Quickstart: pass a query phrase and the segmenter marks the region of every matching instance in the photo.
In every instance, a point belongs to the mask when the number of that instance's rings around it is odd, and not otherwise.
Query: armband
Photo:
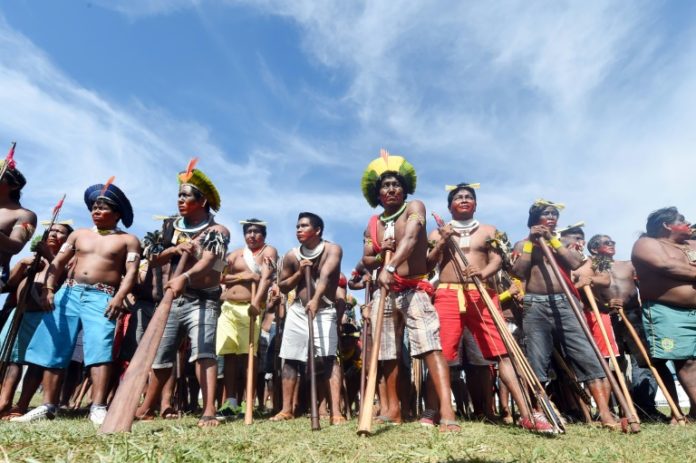
[[[511,295],[509,291],[510,290],[505,290],[505,291],[499,294],[499,302],[502,303],[507,301],[511,299]]]
[[[375,260],[376,262],[381,264],[383,262],[383,258],[382,254],[378,254],[375,258]]]
[[[139,255],[137,252],[128,252],[127,255],[126,262],[128,263],[136,261],[138,259]]]
[[[407,221],[416,221],[420,223],[421,225],[425,225],[426,221],[424,217],[420,214],[416,212],[413,212],[407,216]]]
[[[64,253],[74,248],[73,247],[71,244],[70,244],[66,242],[60,247],[59,251],[60,253]]]
[[[534,247],[534,243],[533,243],[530,241],[526,241],[523,246],[523,253],[530,254],[532,253]]]
[[[555,249],[559,249],[559,248],[563,247],[563,245],[560,240],[556,237],[553,237],[549,242],[550,246]]]

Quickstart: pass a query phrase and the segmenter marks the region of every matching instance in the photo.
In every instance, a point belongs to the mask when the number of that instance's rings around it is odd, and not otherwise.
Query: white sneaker
[[[103,405],[93,405],[90,409],[89,419],[97,426],[101,426],[105,419],[107,412],[107,407]]]
[[[35,408],[27,413],[23,415],[18,417],[14,417],[10,419],[11,422],[15,422],[26,423],[34,421],[45,420],[45,419],[52,420],[56,417],[57,413],[57,408],[54,406],[50,406],[50,404],[44,404]]]

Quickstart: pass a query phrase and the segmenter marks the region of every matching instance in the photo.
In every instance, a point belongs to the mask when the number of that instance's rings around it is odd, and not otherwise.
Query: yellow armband
[[[560,240],[556,237],[555,237],[550,240],[549,241],[550,246],[555,249],[559,249],[559,248],[563,247],[563,245]]]
[[[511,299],[511,295],[509,291],[507,290],[499,294],[499,302],[502,303],[507,301]]]
[[[535,244],[530,241],[526,241],[523,246],[523,253],[531,254],[533,250],[534,245]]]

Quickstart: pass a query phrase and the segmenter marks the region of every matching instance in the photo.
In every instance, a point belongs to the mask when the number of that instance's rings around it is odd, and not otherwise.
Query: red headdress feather
[[[16,142],[12,142],[12,143],[5,160],[8,166],[8,168],[15,169],[16,164],[14,159],[14,155],[16,144]]]
[[[388,164],[389,153],[386,149],[382,148],[381,150],[380,148],[380,155],[384,161],[386,165],[387,162]]]
[[[64,194],[63,196],[53,209],[53,213],[54,221],[58,213],[61,209],[63,205],[66,195]]]
[[[115,179],[115,176],[111,176],[104,185],[102,189],[101,188],[100,196],[103,196],[106,192]]]
[[[185,183],[189,181],[193,175],[193,171],[196,166],[198,162],[198,157],[193,157],[189,162],[186,170],[185,173],[179,175],[182,182],[183,183]]]

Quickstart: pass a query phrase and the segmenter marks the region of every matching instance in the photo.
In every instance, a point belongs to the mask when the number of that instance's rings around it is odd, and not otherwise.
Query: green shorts
[[[653,301],[645,301],[642,306],[644,331],[650,347],[650,356],[654,358],[672,360],[684,360],[696,358],[696,308],[673,307]]]

